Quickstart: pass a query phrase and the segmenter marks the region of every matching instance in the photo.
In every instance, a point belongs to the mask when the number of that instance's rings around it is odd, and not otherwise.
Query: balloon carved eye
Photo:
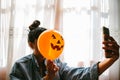
[[[62,41],[63,39],[63,37],[61,36]]]
[[[52,38],[55,39],[56,39],[55,35],[53,34],[52,33]]]

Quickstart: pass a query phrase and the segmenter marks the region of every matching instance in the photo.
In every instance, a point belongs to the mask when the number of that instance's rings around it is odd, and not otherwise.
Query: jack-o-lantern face
[[[62,53],[64,46],[64,40],[61,34],[58,32],[54,30],[47,30],[43,32],[39,37],[37,43],[38,48],[42,55],[46,58],[52,60],[56,59],[58,57],[60,57],[58,56]]]
[[[52,37],[51,39],[53,39],[50,44],[51,44],[51,48],[54,50],[59,51],[64,48],[62,47],[64,46],[62,42],[63,40],[62,36],[58,36],[60,37],[56,36],[58,35],[52,34],[51,38]]]

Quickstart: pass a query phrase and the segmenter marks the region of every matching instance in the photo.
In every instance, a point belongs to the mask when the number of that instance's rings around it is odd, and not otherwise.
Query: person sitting
[[[74,68],[67,66],[67,64],[63,62],[58,58],[55,60],[48,60],[44,58],[41,54],[41,53],[38,49],[37,44],[37,40],[39,36],[43,32],[47,30],[46,28],[40,27],[39,28],[40,22],[41,21],[35,20],[29,27],[30,31],[28,35],[28,43],[30,47],[33,51],[33,53],[22,58],[16,61],[12,68],[11,72],[9,76],[10,76],[10,80],[98,80],[99,76],[100,75],[114,63],[119,57],[119,46],[116,41],[115,41],[113,37],[109,36],[104,36],[110,40],[108,41],[103,41],[103,49],[106,50],[111,50],[113,54],[112,53],[111,58],[107,58],[104,60],[100,62],[95,63],[93,66],[87,67],[80,67]],[[106,53],[110,55],[109,53],[105,52]],[[110,46],[105,46],[108,45]]]

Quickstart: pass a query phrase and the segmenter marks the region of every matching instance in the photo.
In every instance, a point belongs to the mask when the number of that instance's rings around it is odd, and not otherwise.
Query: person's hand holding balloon
[[[56,73],[59,69],[59,67],[54,63],[55,62],[51,60],[47,60],[47,64],[46,69],[47,67],[47,73],[45,77],[43,78],[46,80],[53,80],[56,74]]]

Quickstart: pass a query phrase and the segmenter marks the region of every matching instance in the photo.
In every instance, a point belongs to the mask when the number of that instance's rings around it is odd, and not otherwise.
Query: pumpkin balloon
[[[58,58],[61,53],[62,53],[64,46],[64,40],[62,36],[58,31],[52,30],[47,30],[42,33],[41,34],[38,38],[37,43],[38,49],[43,56],[47,59],[53,60],[57,58],[57,56]]]

